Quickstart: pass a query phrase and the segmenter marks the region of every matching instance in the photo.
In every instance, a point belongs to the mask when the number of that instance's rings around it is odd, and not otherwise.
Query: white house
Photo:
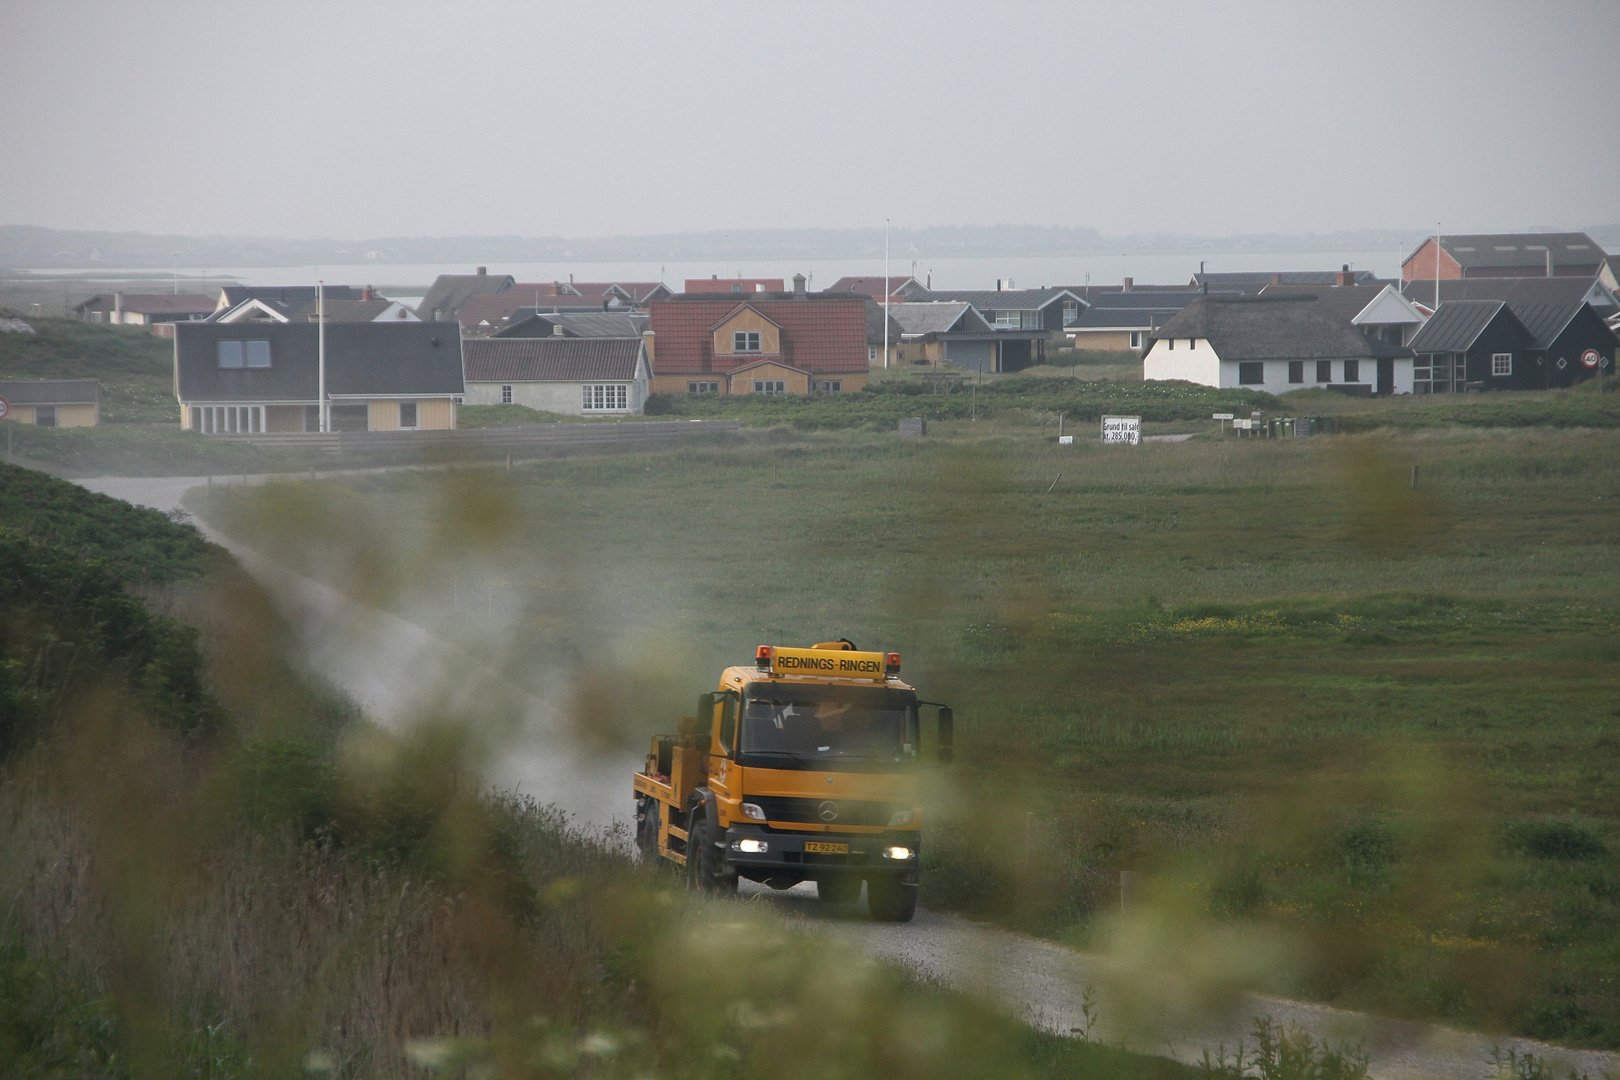
[[[641,414],[648,394],[652,370],[642,338],[577,338],[555,336],[536,338],[473,338],[462,341],[466,388],[465,405],[517,404],[548,412],[575,415]]]
[[[1217,387],[1247,387],[1275,394],[1315,387],[1356,395],[1411,394],[1414,364],[1409,348],[1370,336],[1311,295],[1245,297],[1202,295],[1151,335],[1151,346],[1144,358],[1145,380],[1182,380]]]
[[[401,303],[377,296],[367,289],[362,299],[328,298],[322,303],[313,299],[288,302],[255,297],[247,299],[214,317],[211,321],[227,324],[246,322],[269,322],[286,324],[296,322],[318,322],[318,313],[323,313],[327,323],[353,322],[374,322],[385,323],[421,321],[413,310]]]

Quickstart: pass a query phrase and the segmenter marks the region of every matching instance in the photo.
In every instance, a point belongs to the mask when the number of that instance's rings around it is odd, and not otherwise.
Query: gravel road
[[[1252,996],[1237,1000],[1217,1014],[1179,1023],[1172,1034],[1129,1033],[1111,1026],[1108,961],[958,916],[921,910],[911,924],[877,924],[827,911],[806,885],[780,895],[745,883],[744,900],[769,906],[809,931],[828,933],[958,990],[981,996],[1039,1028],[1066,1034],[1083,1027],[1082,994],[1093,986],[1100,1023],[1093,1034],[1188,1062],[1244,1039],[1257,1015],[1301,1027],[1318,1039],[1362,1044],[1371,1056],[1371,1075],[1382,1080],[1478,1080],[1495,1074],[1487,1066],[1494,1046],[1547,1058],[1549,1077],[1575,1072],[1620,1077],[1620,1054],[1560,1049],[1528,1040],[1497,1038],[1415,1023],[1395,1021],[1299,1002]],[[584,822],[603,827],[629,817],[628,774],[640,763],[632,758],[587,755],[576,748],[549,702],[514,688],[465,649],[397,616],[365,607],[339,592],[284,568],[198,522],[209,538],[228,548],[269,588],[300,633],[309,666],[354,697],[368,715],[384,723],[406,725],[425,713],[463,705],[487,710],[490,696],[502,687],[522,723],[492,774],[492,781],[558,804]],[[166,511],[179,508],[185,491],[208,483],[205,477],[101,478],[78,481],[86,488]]]

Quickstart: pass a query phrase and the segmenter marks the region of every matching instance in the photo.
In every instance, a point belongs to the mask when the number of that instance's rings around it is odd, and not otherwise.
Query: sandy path
[[[1620,1077],[1620,1054],[1565,1050],[1528,1040],[1496,1038],[1274,998],[1245,997],[1222,1014],[1179,1026],[1173,1036],[1128,1036],[1110,1027],[1106,961],[1007,930],[921,909],[911,924],[880,924],[828,915],[807,885],[780,895],[745,883],[744,896],[810,928],[847,940],[871,955],[896,962],[959,990],[981,996],[1040,1028],[1064,1034],[1082,1027],[1082,995],[1087,985],[1099,988],[1100,1036],[1189,1062],[1246,1037],[1256,1015],[1299,1026],[1319,1039],[1363,1044],[1372,1057],[1371,1074],[1381,1080],[1478,1080],[1491,1074],[1486,1066],[1494,1046],[1547,1058],[1550,1076],[1584,1072],[1595,1080],[1607,1073]],[[505,748],[491,781],[555,803],[582,821],[603,826],[630,816],[627,777],[638,761],[582,755],[562,730],[553,709],[538,697],[517,689],[469,652],[399,617],[363,606],[336,590],[295,573],[198,522],[208,537],[231,551],[271,592],[301,634],[310,667],[354,697],[370,716],[387,724],[409,724],[429,705],[454,709],[460,693],[466,706],[484,707],[491,693],[504,693],[525,718],[524,730]],[[100,478],[78,481],[89,489],[166,511],[178,508],[186,491],[207,483],[204,477]]]

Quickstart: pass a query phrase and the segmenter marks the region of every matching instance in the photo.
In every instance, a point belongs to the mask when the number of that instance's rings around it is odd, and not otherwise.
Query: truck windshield
[[[917,714],[913,691],[873,687],[755,683],[746,687],[737,763],[747,766],[790,769],[825,769],[831,771],[865,771],[911,764],[917,757]]]

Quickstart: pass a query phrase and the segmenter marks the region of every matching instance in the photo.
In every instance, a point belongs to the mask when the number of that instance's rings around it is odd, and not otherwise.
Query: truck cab
[[[873,919],[909,921],[916,905],[922,822],[918,801],[924,707],[938,709],[936,755],[949,761],[953,724],[950,708],[920,700],[914,687],[900,680],[898,653],[862,652],[846,640],[802,649],[759,646],[754,665],[725,668],[716,691],[700,696],[697,713],[673,736],[655,736],[644,769],[634,777],[638,845],[647,859],[662,858],[683,866],[691,885],[710,892],[730,892],[743,877],[779,890],[813,880],[823,901],[847,905],[859,900],[863,882]]]

